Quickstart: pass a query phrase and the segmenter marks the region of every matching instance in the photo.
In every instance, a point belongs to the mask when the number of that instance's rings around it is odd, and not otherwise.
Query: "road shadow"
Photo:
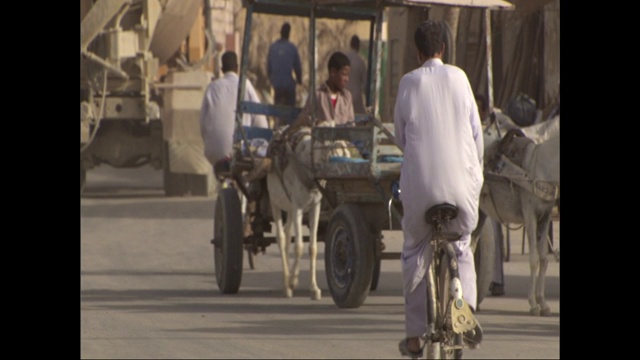
[[[163,189],[136,188],[134,187],[103,187],[84,191],[81,195],[81,199],[102,199],[106,200],[113,199],[142,199],[165,198],[166,196]]]
[[[371,292],[363,305],[354,309],[343,309],[336,306],[326,285],[326,279],[318,273],[318,284],[322,290],[322,301],[312,301],[309,297],[308,285],[309,273],[304,271],[300,275],[300,284],[292,298],[285,298],[279,285],[269,289],[263,284],[274,284],[273,279],[282,275],[279,271],[244,270],[240,290],[235,294],[222,294],[217,287],[214,271],[133,271],[107,270],[103,271],[82,271],[81,276],[132,276],[155,277],[184,276],[186,281],[201,287],[197,289],[97,289],[81,290],[81,310],[122,311],[140,313],[173,313],[196,314],[213,319],[219,314],[237,314],[241,316],[230,326],[214,326],[175,330],[171,329],[162,330],[169,332],[212,334],[237,334],[243,336],[312,334],[317,335],[330,335],[375,334],[390,326],[402,327],[404,323],[404,311],[401,286],[401,272],[381,273],[379,288]],[[487,326],[488,334],[551,337],[559,336],[559,324],[522,324],[515,320],[516,324],[504,324]],[[531,317],[526,311],[498,310],[479,310],[482,317],[505,316],[524,319]],[[520,288],[511,296],[521,298],[526,306],[526,291]],[[528,277],[509,277],[510,282],[526,282]],[[255,315],[274,315],[268,319],[255,321]],[[558,318],[559,314],[553,314],[550,318]]]
[[[497,298],[519,298],[528,299],[528,294],[530,281],[529,276],[517,275],[511,275],[505,274],[504,279],[504,284],[505,294],[500,296],[493,296],[489,295],[486,297]],[[545,298],[553,300],[560,300],[560,276],[547,274],[545,278]]]

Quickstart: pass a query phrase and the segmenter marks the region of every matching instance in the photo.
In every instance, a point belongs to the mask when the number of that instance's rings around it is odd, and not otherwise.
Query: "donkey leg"
[[[321,203],[319,202],[312,206],[309,212],[309,228],[310,232],[309,241],[310,273],[310,292],[312,300],[321,300],[321,289],[317,286],[316,275],[317,242],[317,232],[320,214]]]
[[[278,244],[280,251],[283,270],[283,289],[285,297],[292,297],[292,291],[289,287],[289,276],[290,278],[288,263],[288,238],[285,233],[282,222],[281,210],[272,204],[272,214],[276,229],[275,228],[275,233]],[[287,227],[289,222],[287,221]]]
[[[287,212],[287,220],[284,226],[284,230],[285,238],[284,244],[287,256],[287,261],[288,265],[291,265],[290,261],[291,261],[289,257],[291,252],[290,251],[292,235],[293,220],[290,215],[291,211]],[[291,267],[289,267],[288,277],[286,280],[285,287],[289,289],[289,297],[291,297],[294,289],[295,288],[291,286],[291,282],[293,277],[293,271]]]
[[[545,292],[546,272],[548,267],[547,244],[548,232],[550,221],[550,213],[542,217],[538,224],[539,234],[537,245],[539,263],[540,263],[538,276],[538,280],[536,284],[536,301],[540,308],[542,316],[551,316],[551,310],[545,299],[544,292]]]
[[[292,272],[290,279],[290,286],[292,289],[296,289],[298,285],[299,279],[300,267],[300,263],[303,252],[303,247],[302,222],[303,212],[302,208],[298,207],[292,211],[291,221],[293,221],[295,242],[294,245],[294,251],[295,255]]]
[[[531,219],[525,224],[529,246],[529,254],[530,276],[528,295],[528,300],[530,307],[530,315],[539,316],[541,311],[540,307],[537,303],[535,293],[539,263],[537,252],[536,240],[537,238],[537,226],[535,219],[532,214],[525,214],[525,219]]]

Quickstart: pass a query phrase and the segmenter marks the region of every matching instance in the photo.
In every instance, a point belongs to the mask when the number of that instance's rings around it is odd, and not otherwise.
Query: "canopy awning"
[[[420,6],[442,5],[449,6],[468,7],[511,10],[515,9],[515,5],[507,1],[499,0],[381,0],[384,5],[397,5]],[[375,7],[375,6],[378,1],[372,0],[316,0],[318,4],[327,5],[348,5],[346,4],[361,6],[367,5]]]
[[[356,20],[370,20],[376,15],[376,9],[378,4],[385,6],[404,6],[427,7],[435,5],[466,7],[508,10],[515,9],[515,5],[507,1],[499,0],[315,0],[315,4],[317,4],[315,16],[319,18],[338,18]],[[253,11],[259,13],[282,15],[305,16],[309,16],[311,7],[313,2],[306,0],[243,0],[245,6],[252,5]]]

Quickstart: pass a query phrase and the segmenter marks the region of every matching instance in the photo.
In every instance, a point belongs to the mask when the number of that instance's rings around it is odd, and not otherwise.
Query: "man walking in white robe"
[[[400,344],[402,355],[421,356],[420,338],[426,331],[426,271],[432,259],[432,248],[429,241],[432,236],[432,227],[426,223],[424,216],[426,211],[433,206],[446,202],[458,207],[458,215],[445,230],[463,233],[461,240],[453,243],[457,254],[464,299],[472,309],[476,309],[476,275],[473,254],[469,246],[471,232],[475,229],[478,220],[479,196],[483,182],[483,137],[480,119],[474,95],[467,77],[462,69],[442,62],[444,50],[444,24],[428,20],[420,24],[415,33],[415,41],[422,66],[404,75],[399,84],[394,115],[396,143],[405,150],[400,179],[401,197],[404,215],[402,220],[403,238],[402,262],[405,301],[406,337]]]
[[[223,77],[210,83],[205,93],[201,107],[200,120],[201,134],[203,138],[205,157],[214,167],[216,173],[229,159],[233,150],[233,136],[236,125],[236,110],[239,80],[237,73],[238,67],[237,55],[231,51],[222,54],[222,65]],[[244,113],[242,120],[242,125],[255,127],[268,128],[268,123],[265,115]],[[250,81],[246,79],[244,101],[260,103],[260,99]]]

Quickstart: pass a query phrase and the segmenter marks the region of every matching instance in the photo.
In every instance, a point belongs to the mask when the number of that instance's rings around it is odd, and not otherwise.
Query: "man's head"
[[[360,40],[358,36],[357,35],[353,35],[350,41],[350,45],[352,49],[357,50],[359,50],[360,44]]]
[[[238,70],[238,62],[236,53],[232,51],[228,51],[223,54],[221,59],[222,65],[222,72],[224,73],[230,71],[237,72]]]
[[[344,53],[340,52],[334,52],[331,56],[328,63],[329,77],[328,83],[332,90],[342,90],[346,85],[349,79],[349,74],[351,69],[350,62],[348,58]]]
[[[419,53],[422,57],[425,60],[436,57],[441,58],[444,51],[445,33],[444,24],[442,23],[431,20],[427,20],[420,23],[414,34],[414,41]]]
[[[289,36],[291,28],[290,24],[287,22],[286,22],[282,25],[280,34],[282,39],[289,39]]]

